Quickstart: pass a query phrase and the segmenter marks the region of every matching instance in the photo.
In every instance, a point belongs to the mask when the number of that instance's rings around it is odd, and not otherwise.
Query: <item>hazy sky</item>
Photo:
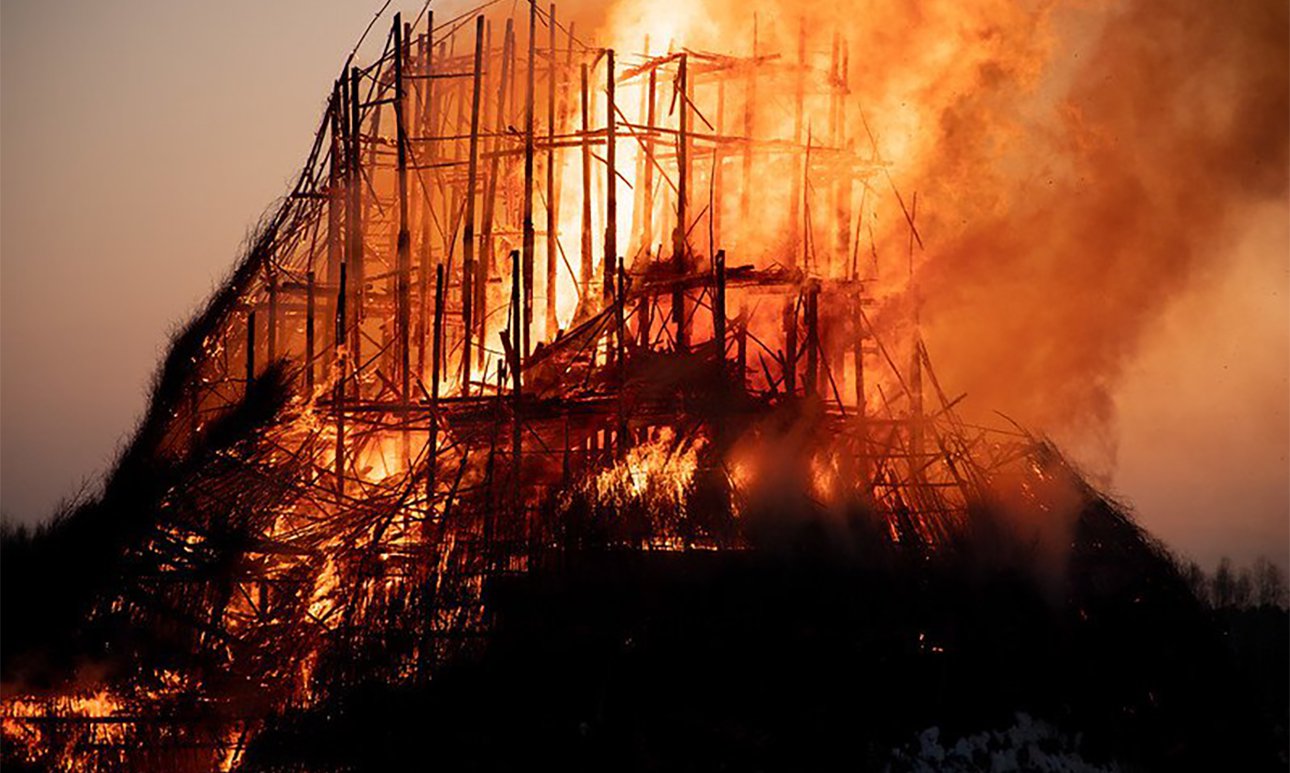
[[[143,409],[146,386],[172,331],[213,288],[232,265],[244,237],[303,162],[333,78],[379,5],[367,2],[130,0],[126,3],[65,0],[3,0],[0,10],[0,385],[0,508],[10,517],[31,522],[46,516],[57,501],[103,470]]]
[[[0,512],[28,523],[47,517],[58,501],[103,472],[143,409],[147,385],[168,337],[232,266],[246,232],[285,189],[302,162],[340,62],[381,3],[225,0],[218,2],[4,0],[0,6]],[[1119,460],[1112,493],[1136,505],[1139,520],[1178,550],[1208,563],[1225,553],[1246,561],[1261,552],[1286,563],[1290,528],[1290,214],[1283,203],[1252,213],[1244,237],[1224,248],[1233,258],[1177,301],[1150,333],[1143,352],[1119,390]],[[403,11],[415,13],[420,3],[406,2]]]

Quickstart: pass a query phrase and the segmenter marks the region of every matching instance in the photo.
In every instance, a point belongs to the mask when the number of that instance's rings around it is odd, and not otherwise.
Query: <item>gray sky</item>
[[[36,522],[48,516],[58,501],[103,472],[142,410],[149,379],[173,330],[222,279],[255,221],[286,188],[303,160],[339,64],[381,3],[227,0],[218,3],[178,1],[3,0],[0,10],[0,511],[17,521]],[[1286,564],[1290,526],[1290,416],[1287,381],[1290,370],[1290,215],[1283,204],[1251,214],[1251,224],[1227,268],[1184,296],[1156,327],[1116,398],[1121,416],[1115,494],[1135,504],[1140,521],[1178,550],[1208,563],[1225,553],[1244,561],[1263,553]],[[420,3],[404,2],[404,13],[415,13]]]
[[[34,521],[47,516],[56,502],[102,471],[143,409],[145,388],[171,331],[181,323],[230,269],[244,237],[262,212],[287,189],[306,153],[332,79],[379,4],[366,2],[130,0],[122,3],[75,0],[4,0],[0,14],[0,382],[0,510],[17,520]]]

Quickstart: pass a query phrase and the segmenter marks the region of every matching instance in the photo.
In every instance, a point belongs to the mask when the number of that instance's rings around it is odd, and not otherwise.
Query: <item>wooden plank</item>
[[[307,395],[312,396],[314,388],[315,376],[316,345],[315,340],[315,315],[316,311],[315,292],[315,271],[310,270],[307,274],[306,337],[305,368]]]
[[[587,62],[582,62],[581,69],[582,164],[581,258],[579,280],[581,287],[581,297],[585,300],[590,298],[592,269],[593,265],[592,244],[591,173],[590,118],[589,71]]]
[[[472,90],[469,149],[469,163],[467,181],[463,232],[462,301],[462,319],[463,331],[461,365],[461,381],[463,393],[468,393],[470,389],[471,359],[471,346],[474,323],[472,315],[475,298],[472,283],[475,278],[475,223],[479,149],[479,134],[484,38],[484,15],[476,16],[475,33],[474,72]]]
[[[435,292],[433,326],[431,377],[431,413],[427,455],[427,510],[433,507],[436,485],[438,441],[438,421],[443,357],[442,352],[445,290],[444,281],[444,266],[440,263],[436,268]],[[469,395],[463,390],[463,396]]]
[[[362,228],[361,162],[360,147],[361,127],[360,96],[361,74],[359,68],[355,67],[350,70],[349,126],[348,143],[347,185],[348,199],[346,210],[347,222],[346,226],[347,244],[345,263],[349,277],[347,289],[352,297],[346,298],[345,307],[350,317],[345,321],[344,332],[349,338],[346,345],[352,355],[356,371],[352,387],[354,394],[358,397],[359,381],[358,371],[362,363],[362,346],[360,330],[361,318],[361,300],[364,271],[364,248]]]
[[[528,65],[525,94],[525,135],[523,206],[522,266],[523,288],[523,312],[520,322],[522,334],[522,356],[527,357],[531,350],[531,330],[533,311],[533,290],[535,251],[535,236],[533,216],[534,156],[535,47],[536,43],[536,0],[529,0],[529,13]]]
[[[410,399],[410,378],[411,374],[410,347],[411,338],[410,295],[411,264],[407,165],[406,92],[404,79],[405,41],[401,15],[397,12],[394,17],[394,47],[393,76],[395,89],[394,106],[396,129],[397,166],[398,228],[396,240],[396,316],[395,323],[398,354],[399,393],[401,401],[406,402]]]
[[[614,51],[610,48],[606,52],[606,103],[607,107],[606,124],[606,199],[603,267],[603,299],[606,307],[614,302],[614,288],[617,271],[617,190],[618,182],[616,168],[616,132]]]
[[[339,288],[337,294],[335,323],[336,357],[336,372],[333,402],[335,408],[335,435],[334,474],[337,497],[343,497],[345,489],[345,476],[344,472],[345,460],[345,384],[347,377],[347,348],[346,343],[347,311],[346,307],[347,293],[347,265],[341,262],[339,277]]]
[[[688,64],[688,56],[680,55],[677,84],[679,96],[679,132],[677,138],[678,173],[677,216],[673,234],[673,269],[677,275],[683,275],[688,269],[688,247],[687,240],[688,224],[687,211],[689,192],[689,133]],[[677,352],[685,352],[689,349],[688,318],[686,311],[686,297],[684,291],[679,288],[673,291],[672,312]]]
[[[506,99],[509,80],[514,80],[510,53],[514,47],[514,21],[508,18],[504,33],[499,75],[495,116],[496,128],[492,145],[494,149],[490,156],[484,203],[482,246],[485,276],[490,277],[501,272],[497,265],[494,242],[494,219],[500,172],[499,166],[500,156],[496,151],[501,145],[507,123]],[[482,345],[478,349],[478,366],[482,368],[484,363],[485,349]],[[485,289],[484,283],[480,283],[478,292],[482,293]]]
[[[557,317],[558,219],[558,196],[556,182],[557,152],[554,141],[557,127],[556,102],[558,71],[556,56],[556,7],[553,2],[549,7],[549,13],[547,21],[549,40],[547,111],[546,209],[546,267],[545,336],[547,340],[554,340],[558,326]]]

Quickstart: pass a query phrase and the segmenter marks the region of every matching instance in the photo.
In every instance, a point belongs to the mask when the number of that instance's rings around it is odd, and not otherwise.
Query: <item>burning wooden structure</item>
[[[262,717],[287,705],[310,705],[357,678],[415,683],[470,652],[489,631],[490,580],[558,562],[563,551],[608,546],[645,551],[748,549],[769,499],[796,497],[791,506],[838,520],[865,519],[909,551],[935,552],[982,505],[1010,486],[1039,502],[1048,477],[1027,435],[972,427],[959,420],[918,336],[918,300],[907,263],[919,242],[914,207],[896,192],[874,139],[848,120],[848,47],[836,38],[830,51],[711,53],[676,46],[634,53],[592,47],[550,8],[527,4],[518,16],[395,19],[379,59],[341,71],[300,178],[194,330],[155,408],[166,417],[151,453],[192,471],[164,495],[158,516],[131,553],[134,570],[99,610],[163,632],[174,658],[141,665],[132,686],[92,695],[12,699],[5,703],[5,738],[49,766],[234,767]],[[907,252],[880,257],[872,233],[877,211],[904,224]],[[228,423],[261,398],[275,406],[253,433],[227,440]]]

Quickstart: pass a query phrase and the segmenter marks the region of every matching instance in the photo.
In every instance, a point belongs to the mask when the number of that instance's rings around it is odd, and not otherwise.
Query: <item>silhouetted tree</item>
[[[1233,606],[1236,593],[1236,578],[1231,561],[1228,557],[1222,557],[1211,581],[1211,603],[1216,608],[1224,608]]]
[[[1183,576],[1189,588],[1193,594],[1202,604],[1209,605],[1211,601],[1209,578],[1203,569],[1194,561],[1188,561],[1183,570]]]
[[[1265,557],[1260,557],[1254,562],[1253,575],[1255,602],[1261,607],[1284,607],[1287,603],[1290,593],[1287,588],[1287,578],[1280,566]]]
[[[1285,570],[1279,565],[1265,557],[1259,557],[1249,566],[1236,568],[1228,557],[1222,557],[1213,573],[1209,576],[1196,562],[1188,562],[1181,570],[1186,582],[1198,599],[1214,609],[1283,608],[1290,602],[1290,591]]]
[[[1235,580],[1233,584],[1233,591],[1232,606],[1241,609],[1250,607],[1253,597],[1254,583],[1250,567],[1242,567],[1235,575]]]

